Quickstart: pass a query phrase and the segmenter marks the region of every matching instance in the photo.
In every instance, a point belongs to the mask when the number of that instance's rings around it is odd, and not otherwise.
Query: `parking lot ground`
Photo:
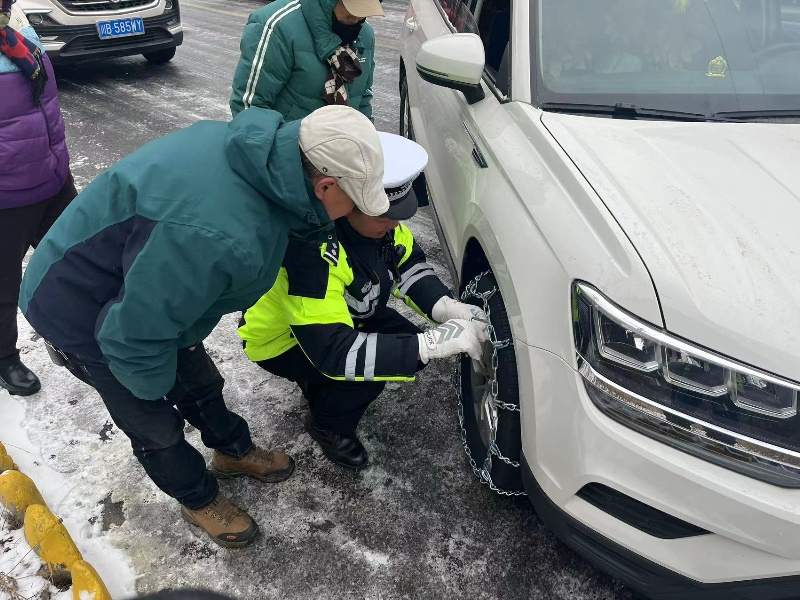
[[[248,420],[256,442],[286,449],[297,459],[297,474],[282,484],[266,485],[248,481],[224,481],[221,488],[258,520],[263,534],[253,547],[236,551],[223,550],[185,526],[176,505],[153,486],[132,456],[127,439],[113,427],[97,395],[60,368],[50,365],[40,341],[20,316],[21,346],[25,361],[43,378],[43,392],[23,401],[0,392],[0,403],[24,404],[27,434],[45,464],[60,472],[69,483],[61,503],[62,510],[82,510],[101,525],[99,534],[131,556],[139,592],[194,586],[223,591],[242,599],[386,599],[415,598],[628,600],[629,593],[574,554],[544,529],[526,500],[497,497],[473,478],[461,447],[451,378],[453,363],[432,363],[413,385],[391,385],[363,420],[360,432],[371,457],[371,467],[356,475],[331,466],[303,430],[304,400],[295,385],[267,375],[244,358],[235,330],[237,315],[225,318],[206,343],[226,380],[226,397],[231,407]],[[229,86],[238,54],[239,35],[248,14],[260,4],[244,0],[185,0],[181,3],[186,39],[171,64],[156,68],[138,57],[60,68],[59,81],[76,182],[83,187],[108,166],[153,138],[201,119],[227,119]],[[378,33],[375,114],[377,128],[396,132],[399,103],[397,91],[398,37],[406,2],[385,0],[386,18],[372,20]],[[428,209],[416,216],[412,226],[442,277],[448,279]],[[186,429],[189,440],[202,449],[197,432]]]

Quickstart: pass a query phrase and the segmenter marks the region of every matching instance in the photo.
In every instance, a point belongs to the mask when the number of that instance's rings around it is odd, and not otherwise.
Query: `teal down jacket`
[[[332,227],[322,204],[314,196],[303,174],[298,143],[299,121],[284,123],[278,112],[254,107],[228,123],[204,121],[147,144],[96,178],[68,207],[33,253],[23,280],[20,298],[22,312],[42,337],[69,353],[107,363],[114,376],[137,397],[149,400],[161,398],[174,386],[178,350],[198,344],[210,333],[224,314],[247,309],[272,287],[284,256],[290,231],[314,238]]]

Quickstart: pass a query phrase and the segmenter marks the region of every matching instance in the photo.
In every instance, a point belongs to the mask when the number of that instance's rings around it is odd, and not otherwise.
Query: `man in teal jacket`
[[[371,26],[365,22],[365,17],[384,15],[379,0],[276,0],[252,13],[245,27],[241,41],[241,57],[235,72],[230,106],[233,116],[251,106],[270,108],[282,113],[287,120],[299,119],[328,103],[346,104],[359,110],[371,119],[375,37]]]
[[[74,200],[36,249],[27,267],[20,296],[20,309],[46,343],[53,359],[98,391],[117,426],[130,438],[134,454],[160,489],[180,502],[184,519],[203,528],[218,544],[234,547],[250,544],[259,530],[251,518],[222,495],[201,454],[183,439],[184,418],[201,431],[203,444],[215,450],[211,468],[219,476],[247,475],[263,481],[280,481],[290,476],[295,465],[287,455],[253,446],[246,421],[226,408],[222,394],[223,380],[201,343],[224,314],[247,309],[274,283],[291,233],[311,239],[327,239],[334,219],[349,213],[354,205],[375,215],[390,207],[383,185],[383,153],[373,123],[353,108],[330,105],[299,121],[285,123],[278,112],[257,108],[244,112],[229,123],[204,121],[147,144],[103,173]]]

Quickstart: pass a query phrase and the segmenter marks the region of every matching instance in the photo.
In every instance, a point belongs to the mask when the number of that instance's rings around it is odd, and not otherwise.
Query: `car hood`
[[[668,331],[731,357],[796,381],[800,380],[800,124],[690,123],[622,120],[544,113],[541,120],[594,189],[631,240],[652,276]],[[623,307],[626,299],[614,297],[614,289],[605,291]]]

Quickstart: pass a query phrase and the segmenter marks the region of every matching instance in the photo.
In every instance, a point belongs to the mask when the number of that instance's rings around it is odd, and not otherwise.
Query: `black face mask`
[[[365,18],[354,24],[346,24],[338,21],[334,12],[332,19],[332,31],[341,38],[343,44],[352,44],[358,37],[362,26],[365,21]]]

